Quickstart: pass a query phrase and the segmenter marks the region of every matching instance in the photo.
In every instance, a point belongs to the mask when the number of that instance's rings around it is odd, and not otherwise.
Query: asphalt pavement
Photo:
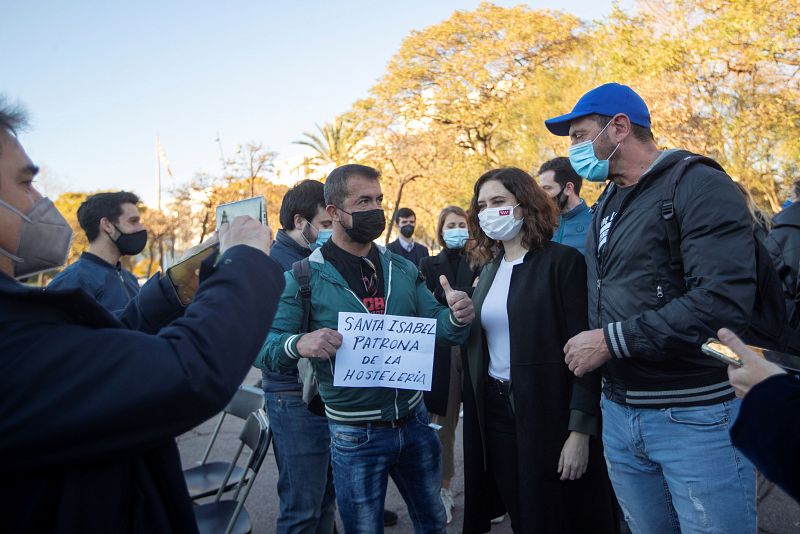
[[[277,472],[274,455],[271,449],[258,475],[245,506],[253,522],[255,534],[267,534],[275,531],[275,523],[279,509],[278,495],[276,490]],[[763,494],[759,506],[759,532],[766,534],[785,534],[800,531],[800,506],[776,487]],[[177,439],[184,468],[196,465],[201,459],[217,419],[215,417]],[[239,443],[238,437],[242,422],[233,417],[227,417],[216,443],[211,452],[210,460],[228,460],[232,458]],[[461,425],[459,425],[456,443],[456,475],[451,485],[456,506],[452,522],[448,527],[448,532],[461,533],[463,518],[463,457],[461,443]],[[397,525],[386,529],[386,534],[402,534],[414,532],[404,502],[395,486],[390,481],[385,507],[398,513],[399,521]],[[491,533],[512,533],[507,517],[504,522],[493,526]],[[260,371],[252,369],[245,384],[253,384],[260,379]],[[344,532],[340,525],[339,532]]]

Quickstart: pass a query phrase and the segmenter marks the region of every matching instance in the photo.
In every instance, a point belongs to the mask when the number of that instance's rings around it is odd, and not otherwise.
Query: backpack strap
[[[310,268],[309,258],[305,258],[292,264],[292,273],[299,286],[299,292],[302,304],[303,314],[300,333],[308,333],[310,328],[311,303]]]
[[[723,168],[713,159],[695,154],[689,154],[671,167],[663,179],[663,188],[661,208],[661,215],[666,225],[670,256],[669,267],[676,273],[683,273],[683,262],[680,248],[681,242],[681,234],[677,216],[675,211],[674,200],[677,184],[685,173],[688,167],[696,163],[701,163],[724,172]]]

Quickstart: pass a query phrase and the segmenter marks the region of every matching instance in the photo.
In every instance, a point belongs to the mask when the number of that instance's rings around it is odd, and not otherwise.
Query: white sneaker
[[[504,515],[497,517],[491,520],[491,523],[494,524],[499,524],[503,522],[505,518],[505,513]]]
[[[446,514],[446,523],[449,524],[453,521],[452,512],[454,505],[449,491],[444,488],[441,488],[440,493],[440,498],[444,507]]]

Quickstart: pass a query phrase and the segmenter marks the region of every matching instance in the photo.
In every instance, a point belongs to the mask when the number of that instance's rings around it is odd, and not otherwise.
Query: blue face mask
[[[452,249],[458,249],[463,248],[469,237],[468,230],[465,228],[453,228],[451,229],[447,229],[443,231],[443,239],[447,248]]]
[[[598,159],[593,148],[593,142],[597,140],[610,123],[610,121],[593,140],[580,143],[574,145],[569,148],[569,159],[572,166],[576,173],[583,178],[593,182],[603,182],[608,178],[609,166],[609,161],[620,145],[618,144],[608,158],[604,160]]]
[[[320,229],[316,240],[313,245],[316,245],[316,247],[320,247],[326,243],[331,237],[333,233],[333,229]]]

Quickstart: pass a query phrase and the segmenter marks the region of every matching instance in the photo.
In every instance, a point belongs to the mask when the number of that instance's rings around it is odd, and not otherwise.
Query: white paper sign
[[[335,361],[334,386],[355,387],[381,387],[430,391],[431,387],[436,331],[436,319],[408,317],[402,316],[339,312],[338,332],[343,336],[342,346],[337,351]]]

